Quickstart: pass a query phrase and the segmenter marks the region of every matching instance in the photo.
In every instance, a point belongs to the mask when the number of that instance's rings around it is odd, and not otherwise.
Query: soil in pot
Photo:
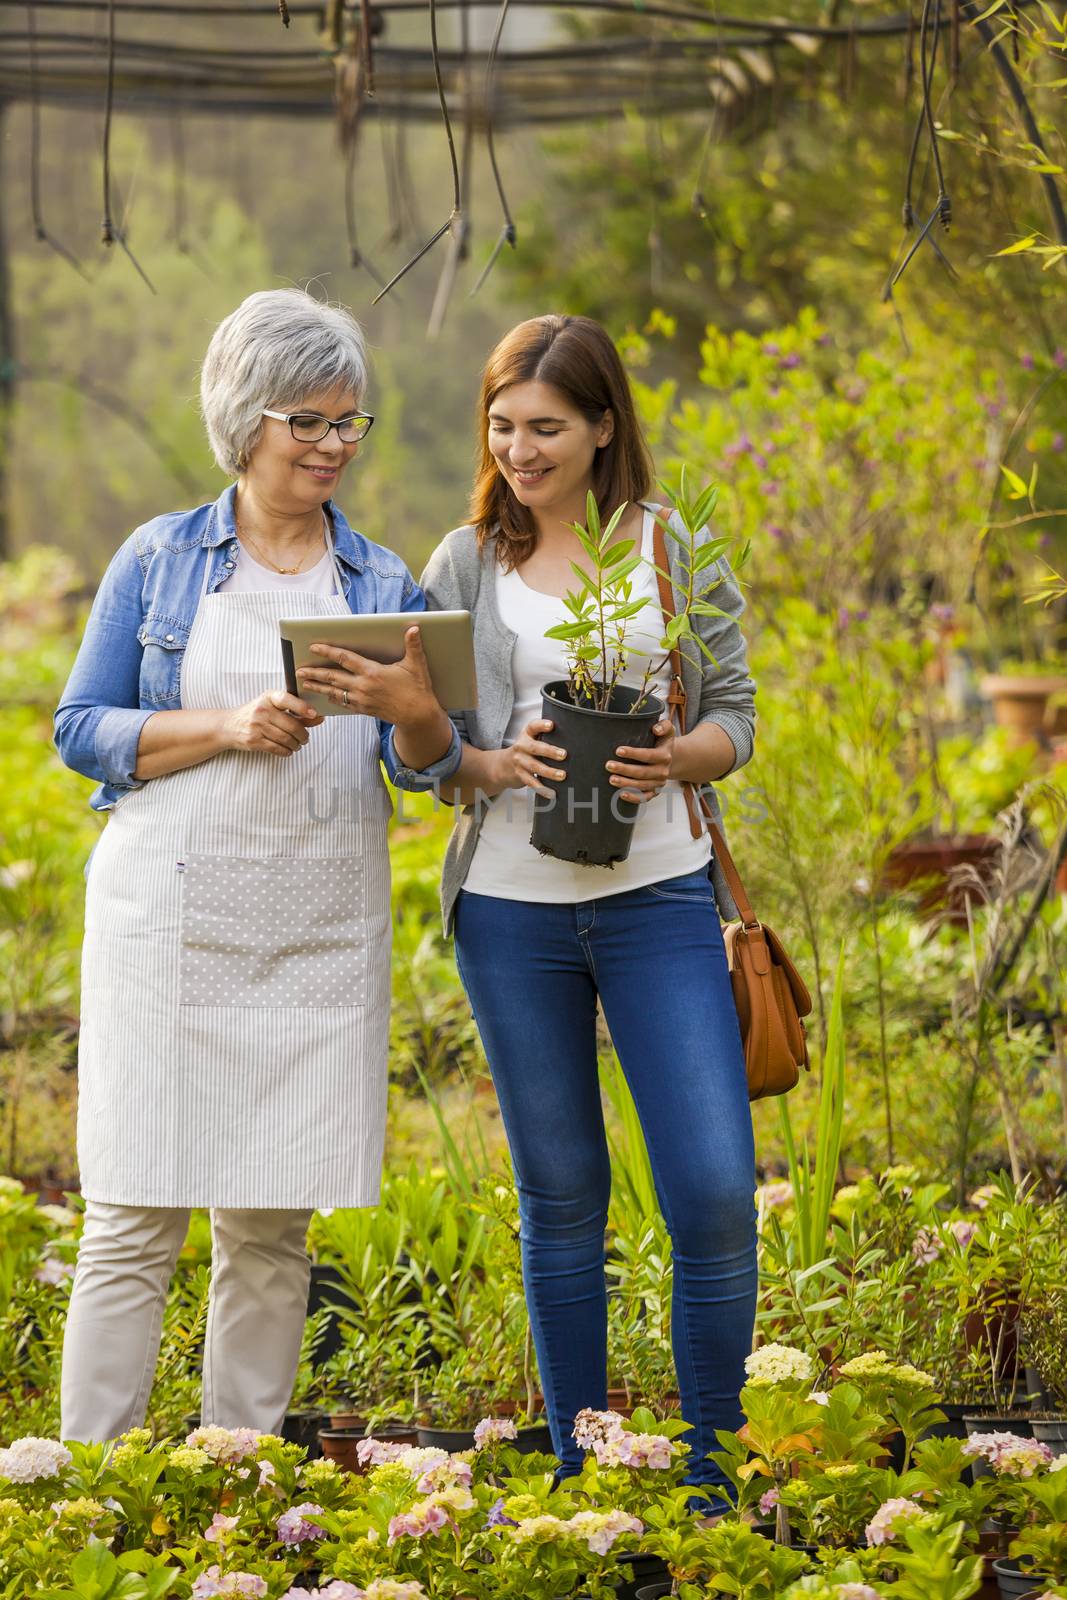
[[[1032,1434],[1035,1439],[1049,1446],[1056,1455],[1067,1450],[1067,1416],[1060,1415],[1046,1418],[1033,1418],[1031,1422]]]
[[[1042,1591],[1041,1586],[1036,1584],[1032,1575],[1024,1572],[1011,1560],[995,1561],[993,1566],[1002,1600],[1037,1600]]]
[[[652,728],[666,710],[661,700],[648,696],[639,712],[631,709],[640,697],[640,691],[620,684],[612,692],[612,710],[601,712],[575,703],[566,680],[543,686],[542,716],[553,723],[550,741],[566,751],[565,779],[549,785],[554,790],[551,802],[536,796],[531,843],[540,853],[577,864],[611,866],[627,859],[640,806],[621,799],[605,766],[621,744],[643,749],[653,745]]]

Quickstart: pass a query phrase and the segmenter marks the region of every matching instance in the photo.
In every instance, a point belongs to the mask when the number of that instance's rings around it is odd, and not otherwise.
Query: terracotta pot
[[[357,1412],[349,1411],[328,1413],[328,1424],[330,1430],[357,1431],[362,1434],[366,1432],[367,1426],[367,1419],[365,1415]]]
[[[884,869],[883,888],[900,890],[922,880],[930,880],[919,901],[919,915],[925,918],[944,911],[953,925],[966,926],[966,902],[975,895],[964,886],[948,886],[948,876],[954,868],[969,864],[980,871],[996,860],[1001,848],[1000,843],[991,833],[911,839],[893,849]]]
[[[358,1460],[357,1451],[359,1445],[367,1436],[365,1423],[362,1427],[349,1429],[337,1428],[321,1429],[318,1436],[323,1456],[333,1461],[344,1470],[359,1474],[365,1470]],[[388,1425],[374,1432],[373,1437],[395,1443],[413,1445],[418,1444],[418,1431],[414,1426]]]
[[[1056,725],[1063,714],[1059,707],[1049,714],[1048,703],[1050,696],[1067,692],[1067,677],[1056,675],[1019,674],[1015,675],[988,675],[981,680],[980,692],[993,703],[994,722],[1006,729],[1012,742],[1018,744],[1030,742],[1045,743],[1049,735],[1061,731]]]

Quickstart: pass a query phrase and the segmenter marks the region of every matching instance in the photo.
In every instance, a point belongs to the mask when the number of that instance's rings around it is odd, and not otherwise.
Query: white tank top
[[[612,868],[584,866],[541,855],[530,844],[533,792],[527,789],[503,791],[488,807],[464,887],[466,891],[499,898],[569,904],[610,895],[698,870],[710,860],[711,846],[705,830],[697,840],[692,839],[683,790],[672,781],[655,798],[641,806],[628,859]],[[541,685],[567,677],[562,643],[544,638],[545,630],[567,619],[562,599],[530,588],[517,572],[496,567],[496,596],[502,622],[517,635],[512,656],[514,707],[503,741],[505,748],[516,740],[528,723],[542,715]],[[632,573],[633,599],[648,596],[650,604],[632,620],[627,638],[632,650],[621,683],[639,688],[650,654],[658,663],[665,653],[658,648],[663,626],[656,578],[652,563],[652,513],[645,510],[642,532],[642,553],[646,562]],[[669,663],[652,681],[654,693],[665,699],[669,686]]]

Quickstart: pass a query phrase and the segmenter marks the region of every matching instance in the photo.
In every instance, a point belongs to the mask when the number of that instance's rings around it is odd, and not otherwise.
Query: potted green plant
[[[1067,661],[1055,654],[1040,660],[1023,659],[1003,661],[1000,673],[986,675],[980,682],[981,693],[992,702],[994,719],[998,725],[1006,729],[1014,743],[1033,741],[1042,743],[1067,731]]]
[[[553,724],[553,742],[566,751],[565,775],[547,807],[536,805],[530,842],[540,853],[584,865],[613,865],[627,859],[640,806],[622,799],[605,767],[621,744],[641,749],[653,744],[652,730],[667,708],[650,689],[672,646],[692,642],[711,658],[693,627],[693,617],[719,614],[708,596],[721,579],[712,575],[730,540],[719,537],[699,544],[697,538],[715,509],[719,491],[711,486],[690,497],[684,471],[676,504],[686,532],[678,534],[661,515],[657,520],[682,547],[688,581],[676,614],[659,639],[664,658],[649,665],[639,686],[622,683],[630,653],[628,637],[631,622],[650,602],[648,596],[635,597],[632,576],[643,559],[633,540],[615,540],[625,503],[603,524],[594,494],[588,493],[586,524],[571,524],[588,564],[571,563],[579,585],[563,599],[569,618],[545,632],[566,646],[567,678],[542,685],[542,716]]]
[[[1067,1287],[1053,1288],[1046,1296],[1027,1307],[1023,1320],[1025,1346],[1029,1360],[1041,1380],[1045,1401],[1040,1411],[1035,1411],[1030,1420],[1034,1438],[1050,1446],[1056,1454],[1067,1452]]]

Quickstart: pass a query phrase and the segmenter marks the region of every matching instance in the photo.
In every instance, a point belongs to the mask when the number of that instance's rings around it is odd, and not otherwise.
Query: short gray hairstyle
[[[233,478],[246,463],[262,432],[264,409],[296,409],[311,394],[343,384],[361,401],[368,383],[369,365],[362,330],[346,307],[320,302],[307,292],[294,288],[255,292],[219,324],[209,344],[201,370],[201,407],[211,448],[221,470]]]

